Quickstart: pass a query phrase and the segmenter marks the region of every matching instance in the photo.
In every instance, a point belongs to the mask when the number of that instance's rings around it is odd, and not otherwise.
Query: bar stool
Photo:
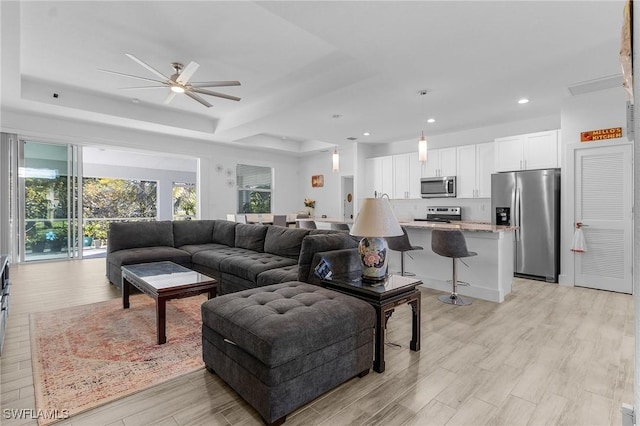
[[[401,276],[415,276],[415,274],[410,272],[405,272],[405,261],[404,256],[407,251],[419,250],[423,250],[423,247],[419,246],[415,246],[411,245],[407,232],[405,227],[401,227],[403,231],[403,235],[395,237],[386,237],[388,248],[392,250],[401,252]]]
[[[442,302],[450,304],[463,306],[472,304],[471,300],[466,300],[458,296],[457,290],[458,280],[457,282],[456,259],[478,255],[477,253],[468,251],[465,238],[462,232],[458,230],[439,230],[433,229],[432,234],[431,245],[432,251],[439,255],[452,258],[453,267],[452,288],[452,294],[437,297]]]

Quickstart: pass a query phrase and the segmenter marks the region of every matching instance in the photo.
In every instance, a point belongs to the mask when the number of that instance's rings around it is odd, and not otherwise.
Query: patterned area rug
[[[167,344],[156,345],[155,300],[140,294],[131,296],[129,309],[124,310],[120,299],[52,311],[30,314],[30,324],[32,359],[37,413],[54,413],[38,417],[39,424],[43,425],[85,411],[204,367],[201,345],[201,317],[200,306],[207,298],[203,296],[167,301]]]

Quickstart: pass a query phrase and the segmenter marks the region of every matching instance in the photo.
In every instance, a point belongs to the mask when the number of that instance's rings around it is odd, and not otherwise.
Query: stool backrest
[[[396,251],[408,251],[413,249],[411,244],[405,227],[401,227],[403,231],[403,235],[399,236],[391,237],[386,237],[387,244],[390,249]]]
[[[468,257],[474,255],[468,251],[465,238],[463,234],[460,230],[439,230],[435,229],[432,231],[431,242],[432,251],[442,256],[456,258]]]

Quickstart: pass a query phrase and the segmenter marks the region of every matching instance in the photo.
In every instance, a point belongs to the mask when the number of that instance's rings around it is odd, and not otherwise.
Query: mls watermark
[[[69,410],[65,409],[60,410],[56,409],[49,409],[45,410],[37,409],[3,409],[3,419],[37,419],[60,420],[69,418]]]

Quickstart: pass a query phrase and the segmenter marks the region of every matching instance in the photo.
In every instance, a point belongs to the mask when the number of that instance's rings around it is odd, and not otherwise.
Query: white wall
[[[302,203],[301,199],[302,187],[299,172],[299,158],[291,155],[256,150],[246,146],[235,146],[191,139],[99,124],[68,120],[42,115],[25,114],[5,109],[3,113],[1,130],[34,140],[53,142],[75,143],[80,145],[116,148],[126,151],[145,151],[198,158],[200,165],[198,180],[200,193],[198,210],[202,219],[222,219],[227,213],[236,212],[237,197],[235,185],[229,186],[225,170],[230,169],[235,183],[235,170],[238,163],[274,168],[273,212],[284,212],[300,211]],[[218,164],[223,166],[223,172],[215,171]]]
[[[356,176],[357,168],[357,146],[353,144],[338,148],[340,163],[339,172],[332,172],[332,150],[324,152],[317,152],[304,157],[300,161],[301,188],[300,197],[296,201],[295,211],[305,211],[303,202],[306,197],[316,201],[315,216],[325,215],[330,218],[342,218],[341,176]],[[313,188],[310,180],[312,175],[324,175],[324,186]]]
[[[561,264],[559,282],[565,285],[574,285],[574,256],[578,256],[570,251],[574,230],[575,221],[574,212],[574,155],[573,148],[580,146],[580,133],[585,131],[617,127],[623,127],[623,137],[618,139],[611,139],[601,142],[589,142],[589,146],[629,143],[627,138],[626,119],[626,99],[624,90],[620,87],[566,98],[563,102],[561,112],[561,156],[562,160],[561,189]]]

